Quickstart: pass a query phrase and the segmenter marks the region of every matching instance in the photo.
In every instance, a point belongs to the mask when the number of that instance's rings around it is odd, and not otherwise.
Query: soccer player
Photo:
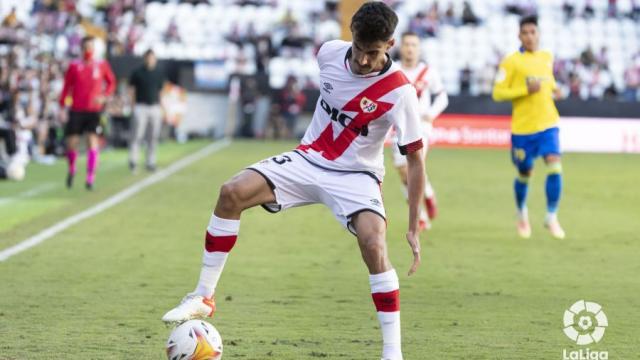
[[[553,56],[549,51],[538,50],[539,38],[537,18],[533,16],[523,18],[520,22],[519,38],[522,45],[520,50],[506,57],[501,63],[497,74],[493,91],[493,98],[497,101],[512,101],[513,106],[512,123],[512,147],[511,152],[512,160],[518,171],[518,175],[513,183],[518,214],[517,230],[520,237],[527,238],[531,237],[531,232],[526,203],[529,182],[535,159],[540,156],[544,158],[547,168],[546,186],[547,210],[545,225],[554,237],[561,239],[566,235],[558,220],[557,214],[562,185],[562,172],[558,125],[559,115],[554,103],[554,96],[559,97],[553,72]]]
[[[67,97],[70,97],[72,102],[67,120],[66,111],[62,111],[63,119],[67,121],[65,128],[65,134],[67,146],[68,173],[66,183],[68,188],[72,187],[76,170],[77,148],[82,134],[87,133],[87,145],[88,149],[86,187],[89,191],[93,189],[98,164],[99,150],[99,138],[97,134],[101,113],[107,99],[115,90],[115,77],[107,61],[94,59],[94,38],[89,36],[82,39],[81,45],[82,51],[82,58],[71,62],[65,75],[64,84],[60,98],[60,105],[65,110],[67,106]]]
[[[416,89],[419,100],[419,108],[418,112],[421,118],[424,148],[423,152],[426,157],[429,142],[428,139],[433,127],[433,122],[448,105],[448,96],[443,86],[440,75],[434,67],[427,64],[420,59],[420,39],[416,33],[408,32],[402,34],[400,50],[401,69]],[[425,174],[424,205],[427,212],[421,211],[420,216],[420,228],[428,228],[431,221],[437,216],[437,207],[435,193],[426,173]],[[401,154],[398,147],[393,146],[393,161],[403,184],[403,192],[407,197],[407,164],[406,157]]]
[[[320,72],[321,91],[311,123],[299,146],[295,150],[271,157],[250,166],[221,186],[217,204],[207,229],[200,279],[194,292],[187,295],[178,306],[163,315],[164,322],[178,322],[212,315],[215,310],[213,295],[229,252],[235,244],[243,210],[259,205],[272,213],[298,206],[321,203],[327,206],[342,225],[357,237],[363,259],[368,269],[372,296],[377,312],[383,339],[382,358],[388,360],[402,359],[401,348],[398,277],[388,258],[386,243],[386,221],[380,186],[384,173],[383,155],[384,139],[391,126],[395,126],[401,152],[408,157],[409,223],[406,236],[414,256],[409,275],[416,271],[421,259],[418,232],[418,212],[424,188],[424,166],[420,150],[423,146],[418,101],[415,90],[397,64],[393,63],[387,53],[394,44],[393,35],[398,20],[394,11],[382,2],[367,2],[354,14],[351,24],[353,43],[336,40],[323,44],[317,55]]]

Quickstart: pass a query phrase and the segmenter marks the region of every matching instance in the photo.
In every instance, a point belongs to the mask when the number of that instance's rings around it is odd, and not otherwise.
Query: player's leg
[[[359,245],[363,259],[369,271],[369,278],[372,296],[377,312],[383,339],[383,348],[382,359],[387,360],[395,360],[402,359],[401,342],[399,287],[398,277],[388,258],[386,240],[386,224],[384,219],[378,214],[371,211],[362,211],[353,217],[351,221],[356,232]]]
[[[433,220],[437,215],[437,203],[436,199],[435,192],[431,183],[429,177],[427,173],[427,168],[425,165],[425,181],[424,200],[425,206],[429,220]],[[427,157],[428,149],[427,145],[423,149],[423,155],[425,162]],[[429,144],[426,136],[424,143]]]
[[[66,150],[66,156],[68,164],[68,170],[66,180],[66,185],[69,189],[72,187],[77,168],[76,165],[78,154],[77,148],[79,144],[81,131],[81,124],[75,112],[70,112],[65,126]]]
[[[260,204],[271,203],[276,201],[273,190],[265,178],[253,170],[244,170],[222,185],[214,212],[211,217],[206,230],[201,272],[196,289],[185,297],[180,305],[166,313],[162,319],[166,322],[177,322],[214,315],[215,307],[213,297],[216,287],[230,251],[235,244],[238,235],[240,224],[240,218],[242,211]]]
[[[89,132],[87,135],[87,166],[86,187],[88,190],[92,190],[94,185],[99,159],[99,136],[95,133]]]
[[[397,145],[398,144],[393,144],[392,156],[394,165],[399,175],[401,181],[402,187],[402,192],[405,200],[408,200],[408,190],[407,186],[408,182],[407,180],[408,174],[406,158],[405,156],[401,154]],[[429,216],[425,210],[421,208],[420,213],[419,222],[420,230],[424,230],[430,228]],[[427,191],[427,187],[428,181],[425,181],[425,208],[427,203],[426,199]]]
[[[562,168],[559,144],[558,128],[553,128],[545,131],[545,137],[544,142],[541,146],[547,170],[547,174],[545,186],[545,190],[547,203],[547,213],[545,219],[545,225],[550,231],[553,236],[561,239],[565,237],[565,233],[559,223],[557,214],[562,188]]]
[[[149,135],[149,141],[147,146],[146,163],[146,168],[150,171],[154,171],[156,167],[156,150],[159,139],[162,126],[162,110],[159,105],[149,106],[149,120],[150,124]]]
[[[534,149],[530,146],[531,139],[526,135],[512,135],[512,149],[511,153],[513,162],[518,172],[513,186],[518,218],[517,227],[519,236],[523,238],[529,238],[531,235],[531,229],[526,202],[529,188],[529,183],[533,168],[533,163],[535,156]]]
[[[129,167],[131,171],[135,171],[137,166],[139,153],[139,148],[144,136],[147,125],[146,119],[147,119],[145,108],[147,108],[143,105],[135,105],[134,110],[130,135],[129,154]]]
[[[88,113],[84,119],[86,124],[85,131],[87,134],[87,166],[86,187],[88,190],[92,190],[94,185],[99,159],[99,138],[97,131],[100,120],[100,113]]]

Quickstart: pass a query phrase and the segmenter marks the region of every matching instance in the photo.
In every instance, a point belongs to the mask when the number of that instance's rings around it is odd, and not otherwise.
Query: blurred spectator
[[[638,20],[640,20],[640,3],[638,3],[638,0],[631,0],[631,9],[629,15],[630,18],[637,21]]]
[[[595,14],[595,10],[592,4],[592,0],[585,0],[585,6],[583,12],[583,16],[586,18],[593,18]]]
[[[607,12],[608,16],[614,18],[618,16],[617,7],[617,0],[608,0],[608,10]]]
[[[445,24],[453,25],[457,25],[459,23],[458,22],[455,16],[454,4],[450,1],[449,3],[446,10],[445,11],[443,19]]]
[[[574,0],[564,0],[563,3],[562,8],[565,18],[565,22],[567,22],[575,17],[575,9]]]
[[[22,24],[18,19],[15,6],[13,7],[8,15],[3,19],[2,24],[3,27],[12,28],[17,28],[22,27]]]
[[[489,95],[492,93],[493,83],[495,77],[496,71],[496,67],[494,63],[487,62],[480,70],[477,76],[478,86],[478,91],[480,95]]]
[[[468,95],[470,94],[472,78],[472,71],[468,63],[460,72],[460,94],[463,95]]]
[[[468,1],[464,1],[463,6],[462,19],[462,23],[465,25],[469,24],[474,25],[478,25],[479,23],[479,19],[475,14],[469,2]]]
[[[166,82],[166,78],[164,72],[158,68],[156,56],[152,50],[147,50],[144,55],[144,65],[136,69],[132,74],[129,81],[132,97],[131,103],[135,104],[132,130],[130,140],[129,166],[131,171],[135,171],[137,167],[139,147],[146,135],[146,169],[149,171],[155,171],[156,167],[156,149],[158,142],[162,125],[162,119],[164,111],[160,104],[161,91]]]
[[[285,87],[281,91],[278,97],[279,103],[280,113],[285,122],[289,137],[295,136],[295,130],[298,118],[306,102],[306,97],[298,87],[297,80],[294,76],[288,76]]]
[[[599,53],[596,57],[596,61],[598,65],[609,68],[609,58],[608,49],[606,46],[602,46]]]
[[[180,42],[181,39],[179,34],[177,22],[175,17],[173,17],[170,21],[165,34],[165,41],[168,42]]]
[[[624,74],[624,78],[625,86],[623,94],[623,99],[626,101],[638,101],[638,94],[640,87],[640,57],[632,65],[625,70]]]
[[[537,12],[535,1],[531,0],[509,0],[505,2],[505,12],[513,14],[520,16],[535,15]]]
[[[580,60],[583,65],[589,67],[596,62],[596,59],[590,46],[589,45],[580,55]]]

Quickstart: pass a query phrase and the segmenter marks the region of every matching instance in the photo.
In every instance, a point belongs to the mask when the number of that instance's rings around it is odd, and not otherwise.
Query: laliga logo
[[[608,320],[600,305],[596,303],[579,300],[564,312],[564,334],[578,345],[588,345],[593,343],[597,343],[603,338],[605,330],[608,325]],[[608,351],[592,351],[588,348],[568,352],[565,348],[563,352],[563,360],[608,360]]]
[[[583,300],[579,300],[570,307],[564,314],[564,333],[579,345],[586,345],[599,342],[604,335],[605,329],[608,325],[607,317],[599,304],[592,302],[586,302]]]

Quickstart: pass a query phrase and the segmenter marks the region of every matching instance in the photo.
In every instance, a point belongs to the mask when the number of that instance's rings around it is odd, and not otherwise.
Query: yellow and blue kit
[[[496,101],[511,101],[513,105],[512,118],[512,158],[515,165],[522,171],[530,170],[536,157],[541,156],[560,154],[558,125],[559,115],[553,100],[553,93],[556,88],[556,83],[553,73],[553,57],[550,52],[542,50],[531,52],[521,50],[505,57],[500,66],[495,81],[492,98]],[[527,84],[531,80],[540,80],[540,90],[535,93],[529,94]]]

